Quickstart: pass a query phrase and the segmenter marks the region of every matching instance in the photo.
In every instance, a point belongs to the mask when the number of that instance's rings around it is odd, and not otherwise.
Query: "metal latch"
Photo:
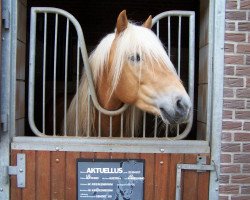
[[[10,14],[9,10],[5,9],[3,9],[2,14],[3,26],[5,29],[9,29],[10,27]]]
[[[212,160],[212,165],[206,165],[206,157],[204,156],[197,156],[197,163],[195,164],[177,164],[176,184],[176,200],[181,200],[181,184],[182,170],[197,170],[197,172],[211,171],[215,171],[216,172],[217,180],[215,181],[218,181],[218,174],[216,166],[214,162]]]
[[[2,131],[4,132],[8,131],[8,115],[6,114],[2,114],[0,117],[0,122],[2,127]]]
[[[8,166],[8,174],[11,175],[16,175],[17,177],[17,187],[20,188],[24,188],[25,186],[25,176],[26,172],[25,163],[26,158],[25,160],[25,154],[17,154],[17,165],[15,166]]]

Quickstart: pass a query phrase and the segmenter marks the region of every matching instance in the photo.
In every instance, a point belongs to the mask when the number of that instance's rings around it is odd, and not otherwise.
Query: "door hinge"
[[[26,169],[25,162],[26,164],[25,154],[17,154],[17,165],[15,166],[8,166],[8,174],[11,175],[16,175],[17,177],[17,187],[20,188],[24,188],[25,186],[25,179]]]
[[[220,180],[219,179],[216,165],[214,161],[213,160],[211,165],[207,165],[206,162],[206,157],[204,156],[197,156],[197,163],[195,164],[177,164],[176,181],[176,200],[181,200],[181,185],[182,179],[181,181],[182,174],[182,170],[195,170],[199,173],[200,172],[211,171],[215,171],[217,177],[216,181]]]
[[[10,27],[10,13],[8,9],[3,9],[2,13],[2,17],[3,27],[5,29],[9,29]]]
[[[4,132],[8,131],[8,114],[3,114],[0,116],[0,120],[2,131]]]

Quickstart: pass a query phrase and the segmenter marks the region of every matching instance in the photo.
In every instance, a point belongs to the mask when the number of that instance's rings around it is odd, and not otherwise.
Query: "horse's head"
[[[191,101],[176,72],[174,67],[169,58],[162,44],[156,36],[150,29],[152,25],[152,20],[151,15],[141,27],[128,22],[126,14],[126,10],[120,13],[117,19],[116,31],[109,55],[109,60],[108,79],[112,88],[112,96],[120,100],[121,102],[134,105],[142,110],[159,115],[163,118],[164,121],[171,123],[180,123],[187,120],[191,111]]]

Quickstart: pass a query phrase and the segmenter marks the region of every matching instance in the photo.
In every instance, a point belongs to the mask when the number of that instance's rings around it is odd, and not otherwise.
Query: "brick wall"
[[[223,117],[222,145],[221,154],[221,166],[220,189],[220,200],[250,200],[250,0],[226,0],[225,49],[225,60],[224,83],[224,94]]]

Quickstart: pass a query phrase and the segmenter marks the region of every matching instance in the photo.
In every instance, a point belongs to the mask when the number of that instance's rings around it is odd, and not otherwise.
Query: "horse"
[[[108,110],[116,110],[120,108],[125,104],[131,105],[123,114],[124,122],[124,136],[131,137],[131,131],[134,127],[134,134],[138,137],[140,130],[140,126],[142,122],[142,112],[145,111],[161,117],[164,123],[168,123],[173,124],[186,122],[190,116],[192,103],[190,99],[162,43],[151,29],[152,25],[152,16],[149,16],[147,20],[141,25],[137,25],[129,21],[126,14],[126,10],[124,10],[117,16],[116,28],[114,32],[107,35],[103,38],[89,57],[89,62],[92,72],[94,84],[98,100],[101,106]],[[98,111],[93,107],[88,109],[88,82],[85,74],[83,73],[79,85],[78,97],[75,95],[67,111],[67,135],[75,135],[76,131],[76,111],[77,97],[79,102],[78,109],[78,136],[86,136],[88,123],[90,123],[90,132],[89,136],[97,136],[98,116]],[[110,126],[110,117],[101,114],[101,137],[110,137],[110,129],[112,129],[112,137],[120,137],[121,121],[121,115],[112,116],[112,126]],[[130,125],[134,122],[134,126]]]

